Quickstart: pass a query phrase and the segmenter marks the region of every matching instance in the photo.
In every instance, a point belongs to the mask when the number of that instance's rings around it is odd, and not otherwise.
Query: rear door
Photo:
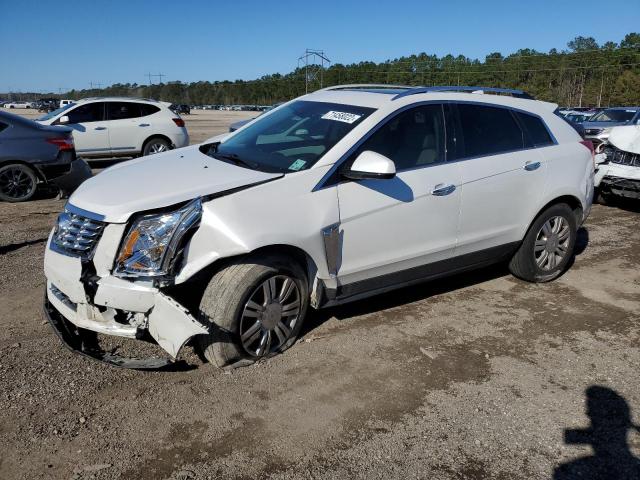
[[[152,113],[159,111],[159,108],[152,105],[134,102],[107,102],[107,115],[111,148],[113,155],[140,151],[143,141],[150,136],[152,132],[152,123],[149,117]]]
[[[109,155],[111,150],[109,140],[109,134],[106,123],[104,120],[104,102],[93,102],[79,105],[64,114],[69,117],[69,122],[64,125],[73,129],[73,134],[76,151],[79,155]]]
[[[458,163],[446,162],[446,141],[443,104],[426,104],[409,108],[390,119],[366,140],[344,165],[346,169],[361,151],[369,150],[382,154],[394,161],[397,173],[394,179],[344,181],[338,185],[338,193],[341,225],[342,255],[338,278],[345,297],[395,284],[404,283],[438,273],[429,269],[438,262],[451,258],[455,250],[460,200],[460,172]]]
[[[543,196],[546,181],[547,167],[544,157],[534,145],[523,127],[517,112],[508,108],[470,103],[460,103],[452,107],[457,111],[457,121],[454,126],[456,151],[454,155],[461,165],[462,192],[459,233],[456,255],[479,252],[496,247],[511,247],[513,243],[521,240],[523,229],[532,219],[533,211],[539,204],[538,200]]]

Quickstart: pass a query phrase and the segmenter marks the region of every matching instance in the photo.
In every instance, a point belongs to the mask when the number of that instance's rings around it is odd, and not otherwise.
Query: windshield
[[[67,110],[76,104],[74,103],[70,103],[53,111],[46,114],[36,119],[41,121],[48,120],[55,117],[59,114]]]
[[[240,131],[223,143],[210,145],[203,152],[210,156],[250,168],[272,172],[290,173],[310,168],[341,139],[376,109],[340,104],[305,101],[295,101],[261,117],[255,123]]]
[[[589,121],[598,122],[627,122],[631,120],[637,112],[634,110],[622,110],[612,109],[610,110],[605,110],[593,116]]]

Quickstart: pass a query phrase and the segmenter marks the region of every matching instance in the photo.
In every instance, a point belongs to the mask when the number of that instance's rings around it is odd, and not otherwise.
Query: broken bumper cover
[[[90,167],[86,161],[80,158],[79,158],[71,162],[70,170],[64,174],[51,179],[50,182],[55,185],[63,191],[69,193],[75,190],[79,185],[92,176],[92,172]]]
[[[47,248],[45,255],[45,274],[47,278],[45,301],[45,311],[56,332],[70,348],[87,356],[119,366],[130,368],[161,368],[159,361],[168,361],[155,358],[144,361],[136,359],[123,359],[100,351],[96,341],[87,340],[97,333],[137,339],[150,335],[174,360],[184,344],[195,335],[208,333],[207,329],[177,302],[154,287],[109,276],[92,280],[92,285],[88,287],[80,258],[64,255]]]
[[[616,177],[612,176],[604,176],[600,183],[600,191],[603,192],[608,193],[627,198],[640,199],[640,180]]]
[[[95,332],[78,327],[71,322],[65,319],[63,315],[53,307],[45,295],[44,304],[44,312],[48,321],[56,334],[66,347],[75,352],[90,358],[119,367],[124,368],[146,370],[157,370],[170,366],[173,362],[169,359],[153,358],[141,359],[125,357],[104,351],[100,347],[97,341]]]

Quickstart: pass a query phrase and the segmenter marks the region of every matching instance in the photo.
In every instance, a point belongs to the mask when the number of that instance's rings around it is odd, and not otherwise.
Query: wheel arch
[[[140,151],[141,155],[143,153],[146,146],[151,140],[158,138],[167,141],[171,149],[172,149],[176,146],[174,144],[169,137],[163,134],[156,133],[149,136],[144,140],[141,146]]]
[[[33,164],[23,160],[0,160],[0,167],[3,167],[7,165],[15,164],[19,164],[23,165],[27,167],[32,171],[33,171],[39,181],[46,182],[46,180],[44,176],[38,168]]]
[[[191,300],[184,300],[191,307],[195,306],[194,302],[199,300],[200,293],[203,293],[206,286],[214,275],[219,271],[231,263],[239,259],[252,257],[257,255],[264,257],[276,255],[291,258],[301,266],[305,272],[307,276],[308,285],[310,294],[313,296],[317,286],[316,278],[317,278],[318,267],[316,262],[310,254],[300,247],[289,244],[272,244],[258,247],[250,251],[219,258],[205,266],[186,279],[181,283],[169,288],[169,290],[186,290]]]
[[[532,218],[523,234],[523,239],[526,235],[534,223],[542,213],[552,206],[558,204],[566,204],[573,210],[576,222],[579,227],[582,222],[582,219],[584,208],[581,201],[574,195],[567,194],[565,195],[558,196],[548,202],[538,209],[536,215]]]

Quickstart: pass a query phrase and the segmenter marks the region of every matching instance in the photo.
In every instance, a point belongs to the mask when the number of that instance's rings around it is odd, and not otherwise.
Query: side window
[[[146,116],[151,115],[160,111],[160,108],[154,105],[144,104],[139,104],[141,112],[141,116]]]
[[[497,154],[505,152],[523,149],[524,145],[523,132],[508,109],[503,108],[468,104],[458,104],[459,119],[464,146],[462,150],[458,144],[458,158],[464,158]]]
[[[8,124],[1,122],[0,123],[0,132],[1,132],[7,128],[8,128]]]
[[[394,161],[397,171],[444,162],[445,158],[445,141],[443,111],[441,105],[433,104],[412,108],[401,113],[394,117],[379,129],[359,147],[353,158],[355,159],[360,152],[368,150],[382,154]]]
[[[131,102],[108,102],[107,104],[108,120],[119,120],[123,119],[136,118],[142,116],[141,111],[140,104]]]
[[[535,116],[519,112],[517,112],[516,115],[528,134],[530,140],[534,147],[539,147],[553,145],[554,143],[549,133],[542,120]]]
[[[79,106],[70,111],[67,115],[71,124],[84,123],[99,121],[103,120],[103,110],[104,103],[100,102],[95,102],[82,105]]]

